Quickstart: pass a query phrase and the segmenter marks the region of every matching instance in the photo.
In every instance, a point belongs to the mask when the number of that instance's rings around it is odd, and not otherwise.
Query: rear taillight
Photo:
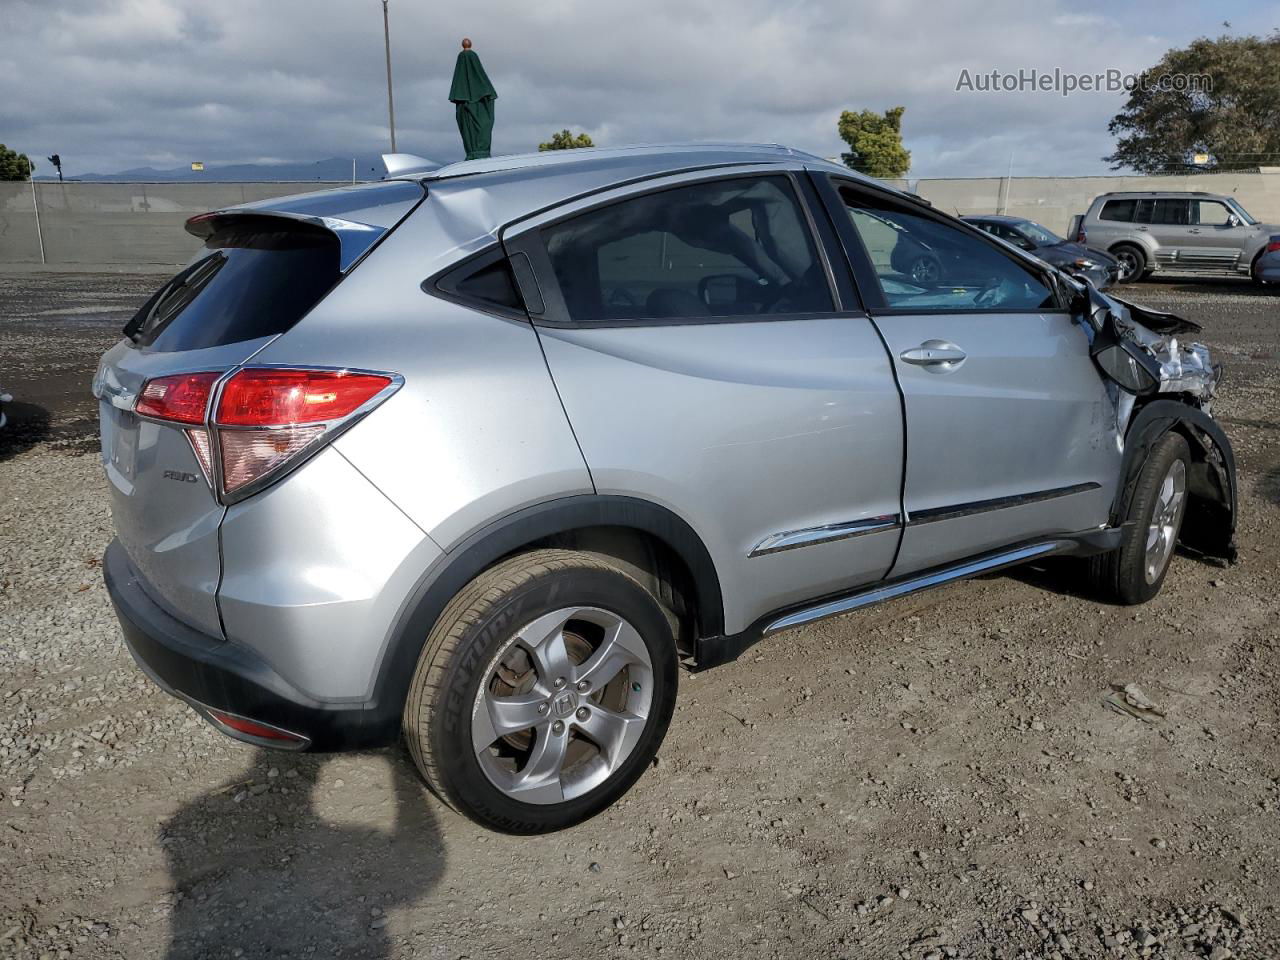
[[[144,384],[135,411],[149,418],[182,425],[205,474],[224,499],[238,500],[281,475],[303,452],[312,451],[392,392],[399,379],[389,374],[337,370],[250,368],[240,370],[223,383],[211,417],[208,409],[220,372],[195,373],[159,378]],[[212,433],[203,427],[207,420],[211,421]]]
[[[186,424],[204,424],[208,403],[214,385],[221,374],[214,372],[202,372],[157,378],[146,382],[137,400],[136,413],[157,419]]]
[[[1280,251],[1280,238],[1273,238],[1266,248],[1266,252],[1270,253]]]
[[[1086,235],[1086,231],[1083,225],[1081,225],[1078,230],[1076,242],[1080,244],[1085,244],[1087,239]]]

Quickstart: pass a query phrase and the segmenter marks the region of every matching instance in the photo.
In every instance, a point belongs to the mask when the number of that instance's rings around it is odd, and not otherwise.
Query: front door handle
[[[904,350],[899,357],[905,362],[917,365],[942,367],[948,369],[966,359],[966,353],[953,343],[941,340],[928,340],[917,347]]]

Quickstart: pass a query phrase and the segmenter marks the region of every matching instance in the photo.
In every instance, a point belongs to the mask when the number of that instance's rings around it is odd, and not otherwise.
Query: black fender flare
[[[1111,512],[1112,525],[1120,525],[1126,515],[1139,475],[1153,445],[1170,430],[1177,430],[1185,436],[1192,450],[1194,468],[1189,483],[1190,500],[1179,542],[1205,555],[1234,562],[1237,552],[1234,535],[1238,517],[1238,482],[1234,454],[1229,440],[1219,424],[1204,411],[1175,399],[1155,399],[1140,407],[1127,428],[1119,483]]]
[[[495,562],[529,544],[553,536],[593,527],[623,527],[651,535],[665,543],[684,561],[695,583],[698,632],[702,635],[719,635],[724,629],[723,599],[718,574],[706,545],[689,524],[672,511],[654,502],[626,496],[585,494],[555,499],[526,508],[481,528],[445,553],[425,572],[398,615],[386,641],[377,669],[371,708],[378,713],[378,722],[394,740],[410,683],[425,640],[447,604],[463,586]]]

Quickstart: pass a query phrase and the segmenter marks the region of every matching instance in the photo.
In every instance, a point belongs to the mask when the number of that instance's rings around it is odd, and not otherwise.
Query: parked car
[[[974,215],[961,218],[980,229],[1033,254],[1042,260],[1070,274],[1084,277],[1099,290],[1107,289],[1117,280],[1119,272],[1119,262],[1108,254],[1062,238],[1038,223],[1024,218],[1001,215]]]
[[[1264,284],[1273,287],[1280,286],[1280,234],[1271,236],[1257,265],[1257,279]]]
[[[760,639],[904,594],[1050,556],[1085,556],[1095,589],[1120,603],[1141,603],[1159,592],[1178,541],[1208,555],[1233,558],[1237,482],[1230,444],[1210,413],[1217,373],[1190,322],[1116,301],[958,220],[837,165],[780,147],[696,146],[569,151],[471,161],[425,172],[397,166],[388,181],[214,211],[187,223],[204,245],[191,264],[147,300],[94,377],[116,534],[104,557],[104,575],[128,645],[144,671],[225,733],[253,744],[290,749],[343,749],[406,742],[427,784],[456,809],[498,830],[527,834],[571,825],[613,803],[652,762],[674,709],[679,661],[700,670],[731,660]],[[950,251],[979,281],[919,285],[867,252],[885,228]]]
[[[1260,284],[1259,261],[1272,235],[1280,231],[1280,227],[1260,223],[1233,197],[1200,192],[1148,192],[1105,193],[1097,197],[1080,220],[1075,241],[1110,253],[1120,262],[1120,282],[1132,282],[1162,269],[1194,273],[1235,273],[1250,276]]]

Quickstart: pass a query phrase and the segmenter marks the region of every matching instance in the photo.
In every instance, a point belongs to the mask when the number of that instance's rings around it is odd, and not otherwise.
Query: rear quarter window
[[[1099,215],[1100,220],[1123,222],[1133,222],[1136,200],[1130,199],[1108,200],[1104,205]]]

